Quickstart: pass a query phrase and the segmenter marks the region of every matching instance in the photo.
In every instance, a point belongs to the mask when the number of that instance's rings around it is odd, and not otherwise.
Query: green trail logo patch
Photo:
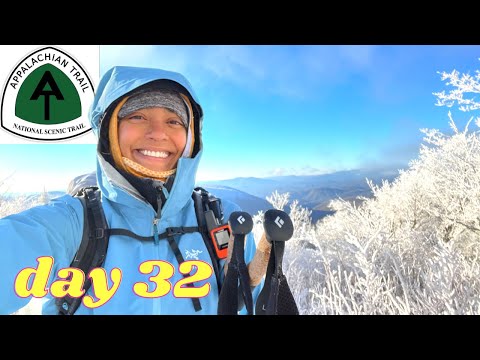
[[[87,74],[76,60],[63,51],[52,47],[47,47],[35,51],[19,62],[18,66],[13,70],[7,81],[3,94],[1,108],[1,126],[7,131],[26,138],[49,141],[73,138],[91,130],[87,115],[89,107],[93,101],[94,93],[94,88]]]

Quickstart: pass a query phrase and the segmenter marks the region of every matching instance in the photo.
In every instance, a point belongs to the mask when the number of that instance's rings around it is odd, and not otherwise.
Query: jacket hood
[[[108,159],[105,149],[109,151],[108,136],[108,128],[110,117],[117,103],[126,96],[139,89],[168,89],[177,91],[184,94],[189,98],[192,105],[194,120],[194,132],[195,142],[191,158],[179,158],[175,179],[166,204],[162,209],[162,216],[166,212],[179,211],[191,197],[195,182],[195,177],[202,151],[202,144],[201,133],[203,117],[203,112],[196,95],[188,80],[181,74],[160,69],[116,66],[105,73],[101,79],[91,107],[89,113],[89,117],[93,131],[99,139],[99,145],[97,149],[97,181],[102,193],[112,201],[124,203],[135,206],[139,205],[131,202],[132,196],[141,200],[145,200],[134,186],[121,175]]]
[[[91,107],[89,113],[89,117],[93,131],[98,136],[100,136],[100,129],[102,121],[106,116],[111,107],[127,95],[140,87],[147,86],[162,88],[169,88],[183,93],[189,97],[192,102],[193,109],[195,114],[195,135],[201,135],[201,128],[203,119],[203,113],[202,109],[190,83],[182,74],[165,70],[150,68],[144,68],[121,66],[117,66],[112,68],[104,74],[100,82]],[[201,143],[201,136],[195,139],[195,141]]]

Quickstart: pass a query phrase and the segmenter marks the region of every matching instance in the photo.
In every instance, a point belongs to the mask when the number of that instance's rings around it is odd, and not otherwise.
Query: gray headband
[[[164,107],[178,115],[186,128],[188,128],[189,120],[186,105],[182,97],[176,92],[168,90],[156,90],[154,91],[146,92],[131,96],[122,107],[118,114],[119,118],[123,118],[136,111],[145,108]]]

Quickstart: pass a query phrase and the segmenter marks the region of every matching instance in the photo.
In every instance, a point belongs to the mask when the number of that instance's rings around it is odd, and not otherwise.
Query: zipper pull
[[[166,199],[164,194],[163,192],[163,188],[161,185],[155,188],[156,190],[157,208],[157,214],[160,218],[161,210]]]
[[[154,244],[157,245],[159,244],[158,231],[157,225],[159,220],[158,218],[154,218],[153,222],[154,238]]]

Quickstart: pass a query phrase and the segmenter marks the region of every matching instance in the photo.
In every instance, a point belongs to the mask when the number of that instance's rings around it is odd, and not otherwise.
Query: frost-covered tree
[[[40,194],[38,202],[40,204],[47,204],[50,200],[50,196],[46,190],[46,189],[44,186],[43,192]]]
[[[283,211],[285,207],[288,203],[290,198],[290,193],[286,193],[280,194],[276,189],[271,195],[266,197],[266,200],[272,205],[274,209],[281,210]]]
[[[323,219],[312,229],[307,223],[300,226],[311,230],[300,234],[317,248],[305,248],[294,238],[287,258],[287,277],[302,314],[480,314],[480,171],[480,134],[478,130],[469,130],[470,122],[461,131],[457,127],[450,113],[451,134],[444,134],[435,129],[423,130],[425,137],[418,156],[392,183],[384,182],[379,187],[368,181],[373,194],[372,198],[364,199],[361,205],[339,199],[331,202],[330,206],[336,213]],[[479,102],[474,96],[479,93],[480,75],[471,76],[455,72],[441,74],[454,89],[448,92],[435,93],[439,105],[452,106],[456,103],[461,110],[474,112],[480,109]]]
[[[25,195],[21,194],[16,195],[9,193],[9,188],[10,183],[14,178],[13,174],[9,176],[0,180],[0,218],[13,214],[18,213],[31,207],[35,205],[35,203],[28,199]]]
[[[454,69],[451,73],[445,72],[439,72],[441,76],[442,81],[446,81],[446,86],[450,86],[454,87],[447,92],[444,90],[440,92],[433,93],[437,98],[437,105],[450,107],[457,105],[460,110],[466,112],[480,110],[480,98],[475,98],[475,94],[480,94],[480,71],[475,69],[475,75],[461,73]],[[480,119],[477,115],[477,121]]]
[[[29,198],[23,194],[11,195],[13,194],[8,193],[9,185],[9,181],[14,179],[13,175],[0,180],[0,218],[15,214],[42,203],[40,201]],[[28,305],[13,314],[23,315],[40,314],[41,312],[41,306],[44,300],[42,299],[37,299],[33,298]]]

